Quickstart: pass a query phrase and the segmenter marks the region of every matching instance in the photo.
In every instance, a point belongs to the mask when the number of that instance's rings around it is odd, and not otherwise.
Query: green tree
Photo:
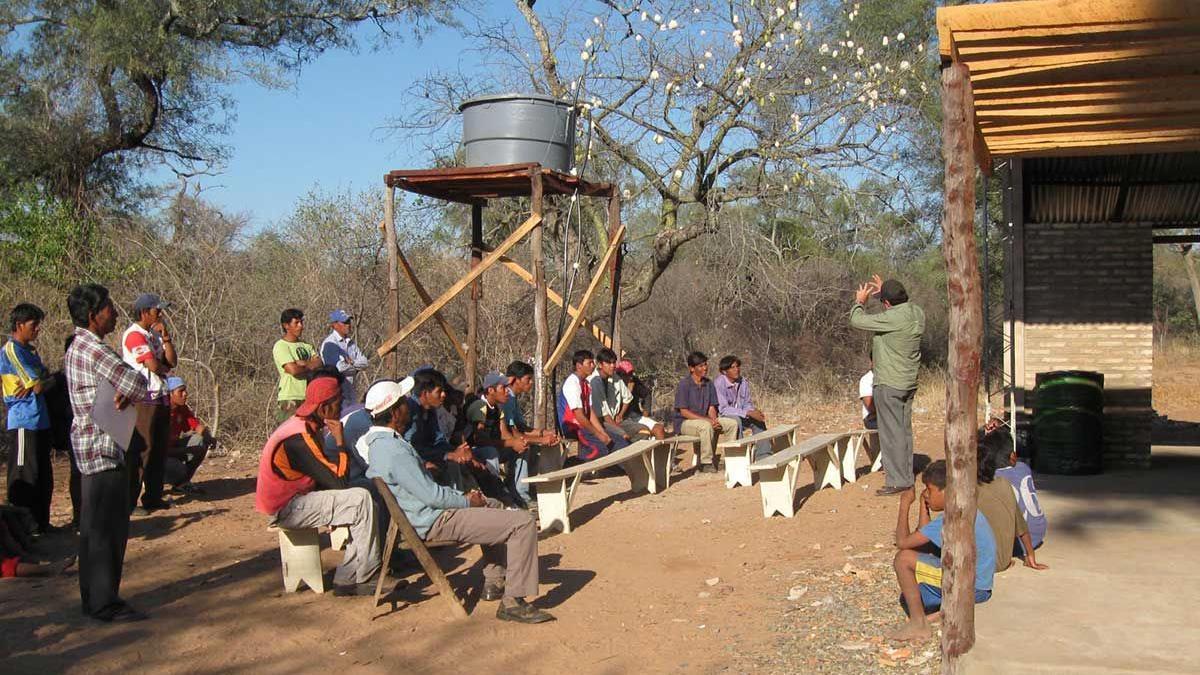
[[[350,27],[371,20],[386,39],[389,27],[413,24],[418,31],[435,21],[448,21],[454,0],[9,0],[0,4],[0,180],[12,185],[34,180],[61,197],[83,204],[123,196],[136,172],[150,162],[167,160],[191,172],[221,161],[225,153],[219,141],[231,118],[233,103],[223,87],[245,76],[265,85],[278,85],[300,66],[327,49],[353,47],[356,43]]]

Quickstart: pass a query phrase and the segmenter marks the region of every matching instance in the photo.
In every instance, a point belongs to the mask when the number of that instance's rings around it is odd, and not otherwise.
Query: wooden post
[[[530,249],[534,275],[534,322],[535,326],[534,379],[534,427],[542,429],[552,426],[547,424],[547,402],[550,398],[543,366],[547,357],[549,348],[549,332],[547,312],[547,289],[543,251],[543,227],[540,221],[530,234]],[[531,171],[531,215],[542,216],[544,205],[543,182],[540,167],[534,167]]]
[[[959,673],[959,658],[974,645],[974,593],[976,554],[974,528],[977,507],[976,486],[976,431],[982,333],[982,290],[974,236],[975,166],[973,98],[967,66],[954,62],[942,70],[943,120],[943,152],[945,164],[945,182],[943,232],[943,252],[947,268],[949,311],[949,339],[945,437],[948,471],[943,550],[943,630],[941,642],[944,673]]]
[[[397,241],[394,218],[395,187],[388,184],[385,205],[385,218],[384,229],[385,245],[388,256],[388,298],[387,302],[389,315],[389,334],[395,334],[400,328],[399,285],[399,269]],[[394,351],[387,355],[385,363],[385,369],[391,376],[395,377],[398,371],[398,356]]]
[[[466,389],[473,391],[477,383],[478,349],[478,307],[480,298],[482,294],[482,286],[478,278],[471,282],[467,319],[467,340],[465,369]],[[482,228],[482,206],[478,204],[473,204],[471,214],[471,234],[470,269],[473,270],[478,267],[482,258],[483,241]]]
[[[620,326],[621,310],[621,295],[620,290],[623,261],[623,251],[619,247],[610,265],[610,283],[612,287],[612,294],[610,314],[610,331],[613,341],[612,349],[619,357],[622,355]],[[608,201],[608,233],[610,240],[614,237],[621,227],[620,197],[617,189],[614,185]]]

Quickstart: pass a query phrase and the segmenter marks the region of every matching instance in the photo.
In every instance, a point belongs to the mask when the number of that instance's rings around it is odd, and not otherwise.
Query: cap
[[[349,323],[352,319],[352,315],[341,309],[337,309],[330,313],[329,318],[331,322]]]
[[[149,293],[143,293],[138,296],[133,304],[133,311],[135,315],[139,314],[143,311],[156,308],[162,310],[168,309],[172,304],[164,301],[158,295]]]
[[[508,384],[508,378],[504,375],[497,371],[491,371],[483,378],[482,387],[484,390],[498,386],[503,386]]]
[[[322,376],[309,381],[306,388],[304,402],[296,409],[295,416],[306,417],[310,416],[315,412],[317,407],[335,397],[340,397],[341,389],[337,377]]]
[[[186,386],[186,382],[181,377],[175,376],[171,376],[166,379],[165,384],[166,390],[170,392]]]
[[[412,391],[414,384],[414,379],[410,376],[398,381],[384,380],[374,383],[367,391],[364,403],[367,410],[372,416],[385,412],[404,399]]]
[[[880,299],[893,305],[902,304],[908,301],[908,296],[905,288],[900,281],[893,279],[888,279],[882,283],[879,295]]]
[[[616,372],[623,374],[631,374],[634,370],[634,365],[630,360],[624,359],[619,361],[618,361],[615,367]]]

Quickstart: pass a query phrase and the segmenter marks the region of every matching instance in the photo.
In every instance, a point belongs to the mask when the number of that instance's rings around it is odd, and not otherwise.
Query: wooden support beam
[[[395,187],[388,186],[385,201],[385,215],[383,225],[383,230],[388,259],[388,288],[387,305],[389,321],[389,331],[394,332],[399,329],[400,315],[400,309],[398,285],[398,244],[396,236],[394,218],[395,196]],[[385,369],[393,378],[397,373],[397,362],[396,355],[390,353],[385,360]]]
[[[613,337],[613,343],[610,348],[619,355],[622,355],[620,338],[621,300],[621,274],[623,266],[623,255],[619,246],[610,264],[609,271],[611,290],[610,327]],[[622,226],[620,206],[620,195],[615,189],[608,200],[608,234],[611,241]]]
[[[607,267],[622,242],[625,228],[621,226],[610,241],[592,280],[582,296],[578,308],[580,313],[573,317],[560,341],[544,366],[544,373],[548,375],[553,371],[554,366],[563,355],[569,346],[582,320],[583,313],[587,311],[588,306],[594,294],[598,288],[607,271]]]
[[[506,256],[501,259],[500,264],[531,286],[536,288],[535,278],[533,274],[517,262]],[[605,347],[613,349],[613,339],[597,325],[589,321],[585,318],[581,322],[580,329],[587,329],[596,340]],[[557,306],[567,312],[571,318],[581,314],[575,306],[565,303],[561,295],[552,289],[547,288],[547,298]]]
[[[982,291],[974,229],[975,195],[973,102],[968,69],[963,63],[953,63],[942,70],[943,126],[943,145],[945,184],[943,230],[943,252],[948,271],[949,329],[948,376],[945,437],[948,472],[942,564],[943,568],[943,632],[941,641],[944,673],[958,673],[959,659],[974,645],[974,596],[976,553],[974,530],[977,506],[976,487],[976,453],[977,401],[980,384],[982,336]]]
[[[546,303],[548,292],[544,266],[543,243],[543,226],[539,224],[533,230],[530,237],[530,251],[534,269],[532,280],[535,292],[534,299],[535,348],[534,363],[534,427],[541,430],[555,425],[547,423],[547,418],[554,419],[548,412],[552,382],[548,384],[543,367],[549,351],[549,327]],[[544,214],[544,185],[542,172],[536,167],[530,169],[531,214],[541,222]]]
[[[465,386],[467,391],[474,391],[477,383],[478,351],[478,307],[482,289],[479,277],[482,273],[471,281],[467,318],[467,343],[465,365]],[[479,265],[484,245],[482,230],[482,205],[477,203],[471,205],[470,252],[470,270],[475,270]]]
[[[433,300],[417,276],[414,270],[407,260],[402,251],[397,247],[397,252],[400,268],[405,274],[418,296],[426,307],[433,305]],[[467,352],[462,341],[457,335],[440,311],[434,313],[434,318],[465,364],[467,357]],[[396,331],[400,327],[396,326]]]
[[[509,235],[500,245],[481,260],[480,264],[448,289],[431,305],[427,307],[380,346],[377,350],[378,356],[384,356],[406,339],[417,329],[466,288],[485,271],[494,265],[503,256],[526,236],[541,222],[541,217],[536,215],[531,217]]]

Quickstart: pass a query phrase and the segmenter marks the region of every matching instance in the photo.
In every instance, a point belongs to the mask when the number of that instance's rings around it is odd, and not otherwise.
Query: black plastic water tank
[[[1036,374],[1035,404],[1033,410],[1034,469],[1042,473],[1074,475],[1099,473],[1102,469],[1104,374],[1084,371],[1054,371]]]

